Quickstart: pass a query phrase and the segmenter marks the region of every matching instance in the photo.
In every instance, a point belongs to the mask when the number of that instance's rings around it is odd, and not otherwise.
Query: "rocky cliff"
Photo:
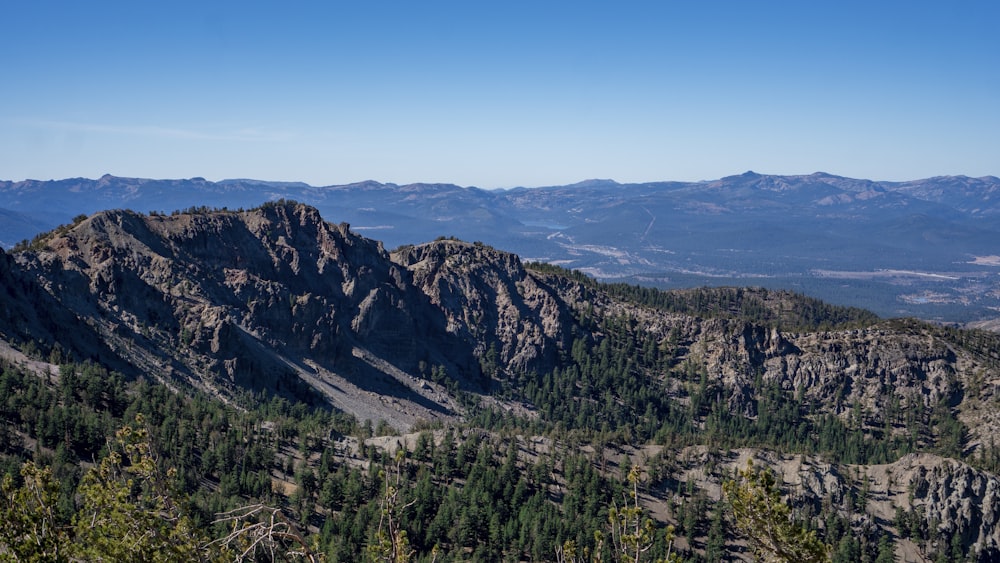
[[[745,468],[748,459],[774,473],[800,516],[817,513],[824,507],[850,516],[852,526],[861,534],[870,534],[876,530],[887,530],[896,540],[896,560],[907,562],[927,561],[926,553],[950,549],[949,542],[954,541],[967,551],[968,561],[997,561],[1000,553],[1000,478],[958,461],[931,454],[909,454],[892,463],[873,465],[844,465],[811,456],[779,454],[746,449],[724,453],[718,463],[724,474]],[[693,455],[682,476],[697,483],[715,500],[721,499],[719,479],[705,475],[703,456]]]
[[[810,412],[831,414],[875,433],[903,433],[908,422],[919,418],[929,423],[936,413],[954,413],[967,429],[960,438],[962,448],[973,449],[987,442],[1000,431],[997,400],[1000,383],[996,353],[971,344],[964,334],[915,321],[885,321],[869,327],[845,330],[784,333],[773,327],[769,328],[731,320],[714,319],[675,325],[686,328],[687,358],[701,363],[711,379],[743,399],[734,402],[734,407],[756,417],[753,406],[764,386],[775,385],[807,406]],[[995,335],[979,334],[982,339],[996,343]]]
[[[441,366],[460,382],[475,375],[476,364],[466,343],[446,332],[444,319],[410,281],[409,272],[393,263],[378,243],[349,233],[347,225],[326,224],[312,207],[280,203],[245,212],[207,211],[162,216],[119,211],[101,212],[45,239],[36,249],[16,256],[20,265],[50,297],[77,318],[86,319],[96,334],[139,372],[182,381],[224,397],[244,388],[299,392],[304,381],[345,410],[373,419],[384,418],[405,426],[420,418],[454,414],[451,403],[433,384],[415,381],[422,365]],[[402,415],[387,407],[393,400],[407,403]]]
[[[572,342],[573,335],[582,332],[570,304],[541,275],[526,270],[517,256],[481,244],[450,240],[440,240],[433,243],[403,247],[393,252],[392,259],[410,271],[414,283],[446,317],[448,331],[471,345],[476,355],[489,361],[493,367],[503,372],[552,369]]]

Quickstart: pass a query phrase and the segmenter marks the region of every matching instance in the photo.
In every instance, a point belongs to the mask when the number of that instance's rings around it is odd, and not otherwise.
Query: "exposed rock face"
[[[0,323],[0,338],[21,346],[39,347],[41,353],[46,354],[57,348],[62,351],[73,352],[78,360],[91,359],[98,360],[112,367],[121,368],[125,365],[89,327],[87,318],[78,316],[63,307],[34,277],[20,268],[13,256],[0,250]]]
[[[405,425],[408,419],[446,414],[451,407],[413,396],[414,381],[391,383],[400,373],[417,374],[420,363],[444,366],[455,378],[473,378],[477,365],[464,344],[447,333],[439,314],[410,282],[408,271],[393,264],[378,243],[349,233],[348,226],[326,224],[312,207],[291,204],[266,206],[249,212],[220,212],[146,216],[124,211],[103,212],[48,240],[43,250],[17,256],[60,304],[80,318],[96,319],[96,330],[122,355],[148,373],[180,377],[199,387],[218,393],[239,386],[282,388],[296,383],[287,376],[295,373],[317,386],[316,377],[341,378],[376,395],[400,395],[411,402],[425,404],[410,417],[378,416]],[[337,405],[355,413],[346,398]]]
[[[1000,431],[996,400],[1000,383],[995,357],[950,340],[936,327],[922,323],[890,320],[862,329],[783,334],[779,330],[726,319],[692,322],[676,322],[675,326],[683,329],[689,357],[704,365],[710,377],[720,384],[742,392],[746,400],[732,406],[734,411],[754,416],[752,398],[760,391],[753,383],[758,377],[763,384],[776,383],[785,391],[807,401],[815,412],[826,412],[845,419],[860,416],[858,423],[871,428],[898,427],[907,413],[920,413],[925,416],[940,405],[947,409],[958,408],[958,417],[969,427],[968,447],[987,442]]]
[[[900,528],[899,513],[919,515],[919,526],[934,527],[938,537],[958,536],[972,559],[978,561],[994,561],[1000,559],[1000,477],[977,470],[964,463],[930,454],[909,454],[891,464],[864,466],[842,466],[810,456],[786,455],[745,449],[727,453],[722,465],[729,474],[745,467],[747,458],[753,458],[755,466],[768,468],[780,477],[781,488],[788,492],[793,504],[798,507],[827,505],[853,516],[855,526],[862,530],[887,529],[898,538],[910,538],[911,530]],[[687,474],[717,499],[720,486],[717,480],[706,478],[695,466]],[[926,561],[915,545],[903,544],[911,549],[897,552],[897,561]],[[924,553],[931,551],[938,546],[925,546]]]
[[[993,561],[1000,560],[1000,480],[996,476],[977,471],[965,464],[955,461],[914,454],[906,457],[894,464],[894,471],[909,477],[908,488],[913,490],[913,506],[920,511],[929,522],[937,523],[940,529],[959,536],[963,545],[971,546],[973,551],[980,553],[980,560]],[[902,498],[897,498],[896,502],[902,506]]]
[[[394,252],[391,258],[411,271],[415,283],[442,312],[447,320],[447,330],[473,346],[477,356],[484,357],[493,349],[498,367],[506,371],[550,370],[560,354],[571,346],[573,330],[580,329],[568,305],[542,277],[525,270],[517,256],[478,244],[443,240],[418,246],[404,247]]]

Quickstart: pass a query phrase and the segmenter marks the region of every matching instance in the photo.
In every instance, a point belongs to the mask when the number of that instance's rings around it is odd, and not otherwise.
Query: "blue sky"
[[[0,179],[95,177],[105,174],[165,178],[254,178],[328,185],[371,179],[387,182],[446,182],[486,188],[563,184],[590,178],[612,178],[622,182],[713,179],[750,170],[778,174],[822,172],[884,180],[902,180],[949,174],[1000,175],[1000,1],[844,1],[464,2],[183,2],[37,1],[0,4]]]

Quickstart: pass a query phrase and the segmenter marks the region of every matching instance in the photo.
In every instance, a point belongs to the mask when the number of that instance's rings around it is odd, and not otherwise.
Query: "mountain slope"
[[[685,483],[717,499],[719,483],[749,450],[782,471],[797,486],[796,503],[845,514],[859,534],[875,537],[897,528],[887,514],[919,508],[923,530],[938,528],[989,558],[999,552],[995,500],[1000,453],[993,437],[1000,431],[1000,337],[990,333],[952,329],[915,321],[882,321],[865,312],[828,306],[795,294],[758,289],[704,289],[666,292],[625,285],[610,286],[548,264],[523,264],[518,257],[483,244],[445,239],[386,252],[380,243],[354,234],[348,225],[327,223],[314,207],[283,201],[244,211],[198,209],[169,215],[103,211],[35,239],[30,248],[0,255],[0,335],[23,349],[55,350],[78,360],[92,359],[134,377],[157,380],[175,389],[193,388],[241,405],[257,404],[275,395],[336,409],[403,430],[426,423],[477,424],[476,432],[532,441],[539,431],[594,454],[592,464],[609,473],[632,457],[649,469],[648,504],[665,521],[683,521],[678,508],[665,501]],[[694,526],[686,535],[691,547],[704,544],[704,529]],[[855,504],[863,486],[872,503],[860,508]]]
[[[336,226],[323,222],[314,208],[281,203],[246,212],[212,212],[146,216],[124,211],[102,212],[46,239],[35,251],[17,254],[21,265],[49,289],[60,305],[80,318],[92,319],[95,332],[140,371],[179,380],[224,396],[242,388],[301,389],[300,376],[335,399],[334,403],[351,413],[358,409],[333,389],[347,385],[356,393],[371,393],[375,404],[395,396],[408,399],[416,411],[395,421],[410,425],[416,417],[442,416],[452,409],[424,396],[433,393],[401,373],[416,373],[419,362],[444,366],[455,373],[471,361],[463,344],[443,331],[443,322],[408,282],[408,274],[393,264],[378,243],[349,234],[346,225]],[[366,405],[359,413],[383,419],[385,406]],[[425,339],[440,345],[423,346]]]
[[[572,306],[539,276],[525,269],[517,256],[482,245],[446,240],[441,240],[430,244],[402,247],[392,253],[393,260],[406,267],[412,274],[414,283],[446,317],[449,331],[469,343],[478,357],[485,358],[489,352],[494,374],[499,367],[505,372],[552,369],[572,343],[573,334],[582,330],[573,315]]]
[[[57,341],[56,327],[39,317],[69,318],[90,328],[78,332],[84,344],[71,343],[79,357],[93,357],[103,345],[140,372],[176,379],[223,396],[243,388],[281,390],[301,379],[329,395],[333,381],[419,405],[420,416],[453,416],[458,410],[438,389],[442,374],[473,394],[489,394],[493,378],[547,373],[601,346],[652,346],[655,352],[627,369],[629,377],[645,378],[687,401],[676,380],[681,364],[706,372],[711,385],[732,393],[733,413],[753,414],[756,397],[772,384],[814,406],[810,409],[878,429],[898,422],[891,413],[965,404],[974,442],[1000,428],[983,407],[970,414],[968,404],[993,404],[991,371],[997,362],[991,336],[902,322],[874,323],[873,317],[848,312],[839,326],[802,325],[806,316],[789,326],[765,319],[792,318],[782,311],[817,310],[820,318],[833,319],[842,313],[794,295],[760,290],[704,290],[691,294],[606,288],[584,279],[565,278],[560,271],[525,267],[517,257],[485,245],[444,239],[387,253],[379,243],[353,234],[347,225],[326,223],[314,207],[281,202],[246,211],[197,211],[166,216],[119,211],[102,212],[39,238],[34,249],[3,256],[11,301],[8,326],[23,326],[20,340]],[[414,414],[399,420],[405,427],[416,419]],[[898,403],[889,409],[886,389]],[[22,303],[38,302],[36,310]]]

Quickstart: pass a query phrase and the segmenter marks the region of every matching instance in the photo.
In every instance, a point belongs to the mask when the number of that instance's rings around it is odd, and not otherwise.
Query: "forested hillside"
[[[1000,559],[1000,453],[994,437],[1000,428],[1000,336],[906,320],[881,320],[864,310],[835,307],[788,292],[741,288],[664,291],[598,283],[578,273],[521,260],[487,245],[446,239],[389,251],[342,225],[330,225],[308,206],[282,202],[247,211],[197,210],[166,216],[116,211],[83,217],[1,258],[3,371],[0,381],[0,461],[4,475],[0,559],[208,560],[463,561],[751,560],[772,553],[846,561],[990,561]],[[777,524],[771,543],[760,530]]]

